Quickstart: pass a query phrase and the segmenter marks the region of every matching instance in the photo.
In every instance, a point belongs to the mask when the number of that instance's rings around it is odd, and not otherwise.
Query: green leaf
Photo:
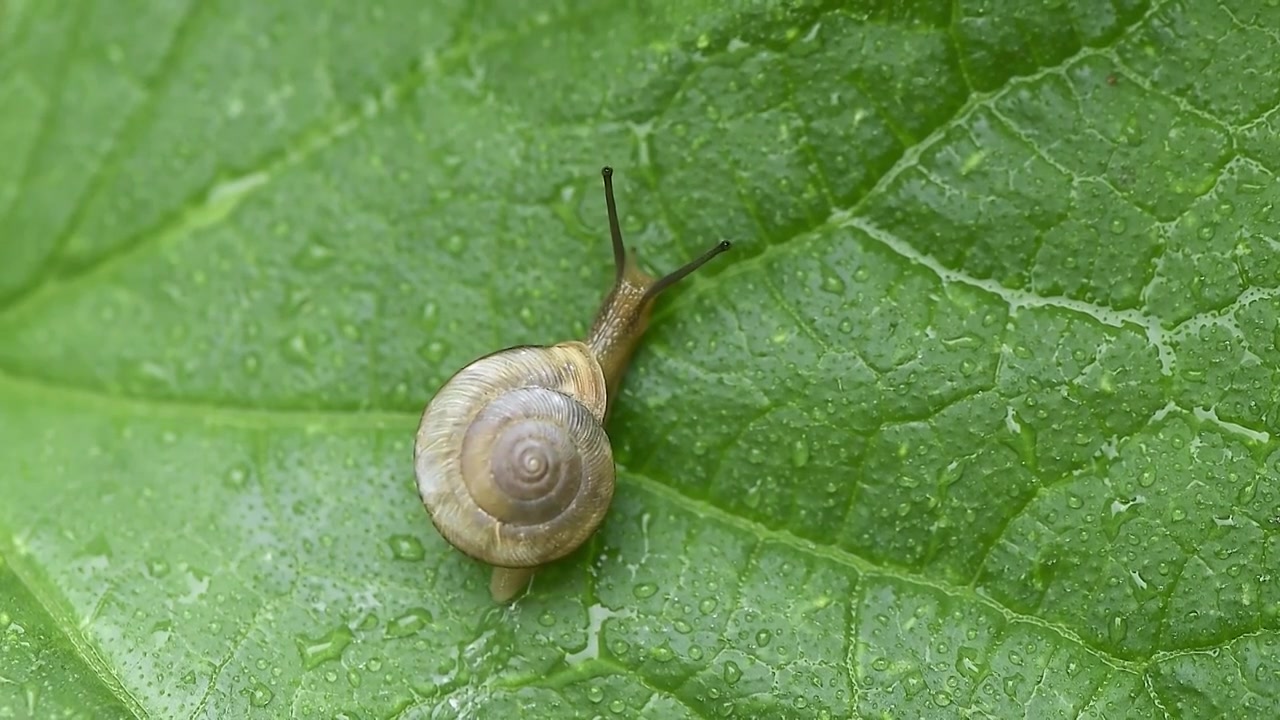
[[[1280,213],[1280,6],[1258,0],[623,3],[119,3],[8,3],[0,38],[0,436],[0,717],[688,717],[1276,717],[1280,711]],[[582,550],[543,572],[513,608],[489,602],[486,570],[446,545],[432,527],[414,489],[410,447],[421,409],[452,371],[497,348],[582,336],[612,276],[599,168],[612,163],[625,234],[649,269],[669,270],[723,237],[736,247],[662,298],[609,423],[621,472],[606,525]]]

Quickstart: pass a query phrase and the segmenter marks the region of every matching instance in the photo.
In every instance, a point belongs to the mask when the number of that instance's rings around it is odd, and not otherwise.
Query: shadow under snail
[[[616,269],[613,287],[602,304],[585,340],[570,340],[547,346],[516,346],[480,357],[457,372],[437,391],[424,410],[415,440],[414,461],[418,491],[432,522],[446,541],[468,556],[493,567],[490,589],[494,601],[508,603],[525,589],[537,568],[572,553],[596,531],[608,510],[614,493],[615,467],[609,438],[604,428],[631,357],[649,322],[654,299],[662,292],[731,246],[724,240],[693,261],[659,279],[644,272],[624,246],[613,193],[611,167],[603,167],[602,174]]]

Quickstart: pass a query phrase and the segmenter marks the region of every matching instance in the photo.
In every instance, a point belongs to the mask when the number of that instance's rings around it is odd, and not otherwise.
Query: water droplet
[[[556,623],[555,615],[551,611],[547,610],[540,615],[538,619],[539,624],[545,627],[553,627]]]
[[[882,672],[888,669],[890,664],[887,658],[879,657],[872,661],[871,666],[876,671]]]
[[[352,669],[347,672],[346,677],[349,685],[353,688],[357,688],[361,685],[362,679],[358,672],[354,669]]]
[[[1125,617],[1117,615],[1111,618],[1108,628],[1108,637],[1113,644],[1119,644],[1123,642],[1127,635],[1127,621]]]
[[[437,340],[432,340],[422,345],[418,350],[419,354],[423,359],[433,363],[440,362],[446,354],[447,350],[446,346],[441,342]]]
[[[772,638],[772,635],[770,631],[766,629],[762,629],[756,633],[755,638],[757,645],[762,648],[768,646]]]
[[[801,468],[808,464],[810,453],[810,447],[803,438],[799,438],[794,441],[792,448],[791,461],[793,466],[797,468]]]
[[[951,695],[944,691],[938,691],[933,696],[933,700],[936,705],[940,707],[945,707],[951,705],[953,700]]]
[[[652,597],[657,591],[657,585],[650,583],[642,583],[635,586],[633,590],[635,597],[642,599]]]
[[[823,291],[833,294],[843,296],[846,290],[846,283],[839,275],[827,269],[823,274],[821,285]]]
[[[616,714],[621,714],[625,709],[625,705],[623,701],[616,699],[610,702],[609,707],[610,711]]]
[[[907,698],[913,698],[928,688],[921,672],[917,669],[904,676],[902,682],[904,694]]]
[[[419,561],[425,558],[425,549],[417,537],[410,535],[395,535],[390,538],[389,542],[394,559],[409,561]]]
[[[237,464],[230,469],[226,477],[226,484],[232,488],[242,488],[247,482],[249,476],[249,472],[247,466],[242,464]]]
[[[296,363],[310,364],[312,361],[312,353],[309,347],[308,342],[304,335],[300,333],[296,333],[287,340],[282,351],[283,355],[289,360]]]
[[[1256,496],[1258,483],[1255,479],[1244,485],[1237,493],[1237,502],[1240,504],[1247,504],[1254,500]]]
[[[156,558],[147,561],[147,571],[153,577],[158,578],[163,577],[169,573],[170,567],[167,561],[162,558]],[[0,626],[6,625],[6,622],[0,622]]]
[[[310,670],[325,662],[338,660],[346,648],[355,638],[352,632],[346,625],[340,625],[322,637],[315,639],[299,636],[294,638],[305,670]]]
[[[1021,675],[1007,676],[1003,681],[1002,685],[1004,693],[1011,699],[1018,700],[1018,686],[1022,680]]]
[[[686,621],[682,619],[677,619],[673,622],[673,626],[676,631],[682,634],[689,634],[692,630],[692,626]]]
[[[271,689],[259,682],[254,681],[251,686],[249,692],[249,699],[251,704],[256,707],[265,707],[272,701],[274,694]]]
[[[975,680],[979,678],[983,673],[983,668],[980,663],[978,651],[972,648],[962,646],[958,649],[955,667],[960,674],[970,679]]]
[[[655,647],[650,652],[651,657],[658,662],[663,663],[671,661],[675,655],[674,651],[665,643]]]
[[[294,263],[298,268],[306,270],[314,270],[321,269],[333,263],[336,258],[336,254],[333,249],[322,243],[312,240],[294,255]]]
[[[690,645],[688,652],[688,656],[693,660],[697,661],[703,659],[704,651],[699,645]]]
[[[615,639],[609,643],[609,650],[615,657],[620,658],[626,655],[630,649],[629,643],[625,640],[619,639]]]
[[[1121,217],[1113,218],[1110,224],[1110,231],[1114,234],[1118,235],[1124,233],[1127,228],[1127,221]]]
[[[587,689],[587,696],[590,702],[597,704],[603,700],[604,696],[604,692],[602,688],[593,685]]]
[[[723,674],[724,681],[731,686],[736,684],[740,679],[742,675],[741,668],[733,661],[727,661],[724,667]]]
[[[1072,493],[1067,495],[1066,501],[1068,506],[1073,509],[1080,509],[1083,505],[1083,499],[1079,496]]]
[[[718,602],[715,598],[705,598],[699,604],[699,611],[703,614],[710,614],[717,608]]]
[[[413,608],[389,622],[384,631],[384,638],[389,639],[403,638],[417,633],[432,622],[432,615],[425,608]]]
[[[853,322],[849,319],[844,319],[839,323],[838,328],[841,333],[848,334],[852,333],[853,327]]]

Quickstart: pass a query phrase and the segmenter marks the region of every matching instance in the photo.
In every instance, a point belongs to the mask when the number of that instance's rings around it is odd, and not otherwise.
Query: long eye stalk
[[[620,227],[612,183],[613,168],[605,165],[601,172],[604,184],[608,218],[616,266],[616,280],[620,281],[624,275],[626,262],[626,251]],[[731,241],[723,240],[699,257],[658,280],[649,287],[644,294],[643,301],[648,301],[696,270],[713,258],[731,247]]]
[[[614,195],[612,182],[613,168],[606,166],[601,170],[604,183],[608,217],[615,259],[617,279],[621,279],[624,272],[626,253],[619,222]]]

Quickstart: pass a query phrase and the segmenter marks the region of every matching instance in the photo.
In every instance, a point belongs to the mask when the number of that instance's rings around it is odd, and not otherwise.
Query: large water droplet
[[[432,615],[425,608],[413,608],[389,622],[384,632],[384,638],[393,639],[405,637],[415,634],[432,622]]]
[[[823,291],[833,294],[843,296],[846,290],[846,282],[836,273],[828,269],[824,269],[821,285]]]
[[[733,661],[727,661],[723,670],[723,677],[726,683],[731,686],[736,684],[741,678],[742,674],[741,668]]]
[[[794,441],[792,447],[791,462],[794,467],[801,468],[808,464],[810,453],[810,447],[804,438],[799,438]]]
[[[922,692],[927,689],[927,685],[921,672],[917,669],[904,676],[902,682],[904,694],[907,698],[912,698],[918,695]]]
[[[1110,641],[1114,644],[1119,644],[1123,642],[1127,635],[1127,619],[1123,616],[1118,615],[1111,618],[1108,627],[1108,636]]]
[[[674,651],[665,643],[652,649],[650,655],[658,662],[663,663],[671,661],[675,655]]]
[[[962,675],[970,679],[977,680],[983,673],[984,668],[980,663],[978,651],[972,648],[961,646],[957,652],[957,656],[955,666],[957,671]]]
[[[314,639],[299,635],[295,639],[304,669],[310,670],[326,662],[340,659],[345,649],[355,639],[352,632],[346,625],[340,625],[322,637]]]
[[[419,561],[425,558],[425,551],[423,546],[416,536],[409,535],[395,535],[390,538],[389,542],[392,552],[394,558],[399,560],[412,561]]]
[[[650,583],[642,583],[637,585],[633,589],[633,594],[638,598],[643,599],[651,597],[657,592],[657,585]]]
[[[249,690],[249,699],[251,704],[256,707],[265,707],[272,701],[274,694],[271,689],[259,682],[254,681]]]

